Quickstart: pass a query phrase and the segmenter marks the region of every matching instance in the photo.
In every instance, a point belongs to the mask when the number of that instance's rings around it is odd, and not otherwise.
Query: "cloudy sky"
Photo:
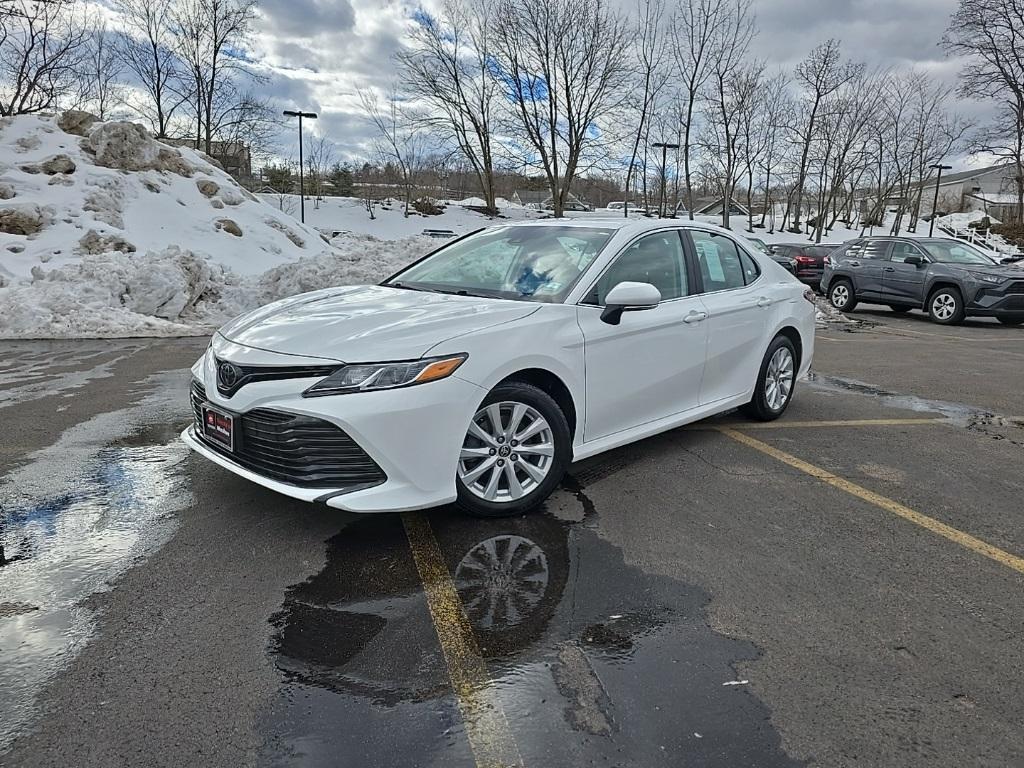
[[[322,115],[315,131],[322,131],[336,144],[340,155],[366,156],[372,132],[360,112],[356,89],[371,86],[387,89],[394,76],[392,58],[412,13],[422,6],[430,10],[438,0],[261,0],[255,55],[270,78],[266,92],[288,106],[316,110]],[[869,65],[896,68],[918,67],[953,83],[959,63],[948,59],[938,45],[957,0],[753,0],[759,31],[752,54],[789,71],[817,44],[831,37],[839,38],[848,55]],[[284,157],[294,151],[287,133],[282,137]],[[614,0],[626,10],[635,8],[635,0]],[[964,112],[976,112],[977,105],[963,104]]]

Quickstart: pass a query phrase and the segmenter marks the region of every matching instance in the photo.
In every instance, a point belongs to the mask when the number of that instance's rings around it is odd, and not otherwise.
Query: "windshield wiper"
[[[423,291],[428,290],[399,282],[391,282],[383,284],[387,287],[393,287],[406,290],[419,291]]]

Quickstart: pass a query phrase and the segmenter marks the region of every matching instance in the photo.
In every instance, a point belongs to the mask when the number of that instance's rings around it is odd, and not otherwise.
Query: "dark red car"
[[[797,244],[774,244],[770,246],[772,255],[794,259],[796,263],[795,275],[802,282],[817,290],[819,289],[823,270],[825,257],[841,246],[841,244]]]

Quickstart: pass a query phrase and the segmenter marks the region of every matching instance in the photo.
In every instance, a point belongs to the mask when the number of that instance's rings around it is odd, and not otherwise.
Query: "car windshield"
[[[977,265],[992,266],[995,261],[967,244],[950,241],[925,241],[921,243],[927,251],[932,260],[941,263],[970,264]]]
[[[552,303],[562,301],[611,236],[613,229],[572,226],[510,226],[481,231],[445,247],[389,279],[385,284],[401,288]]]

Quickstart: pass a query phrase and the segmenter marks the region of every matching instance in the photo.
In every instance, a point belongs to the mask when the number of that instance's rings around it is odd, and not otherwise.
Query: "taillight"
[[[798,263],[805,264],[814,264],[816,260],[814,257],[806,256],[797,256],[796,259]]]
[[[815,304],[815,294],[813,290],[808,288],[803,292],[803,297],[813,305]]]

